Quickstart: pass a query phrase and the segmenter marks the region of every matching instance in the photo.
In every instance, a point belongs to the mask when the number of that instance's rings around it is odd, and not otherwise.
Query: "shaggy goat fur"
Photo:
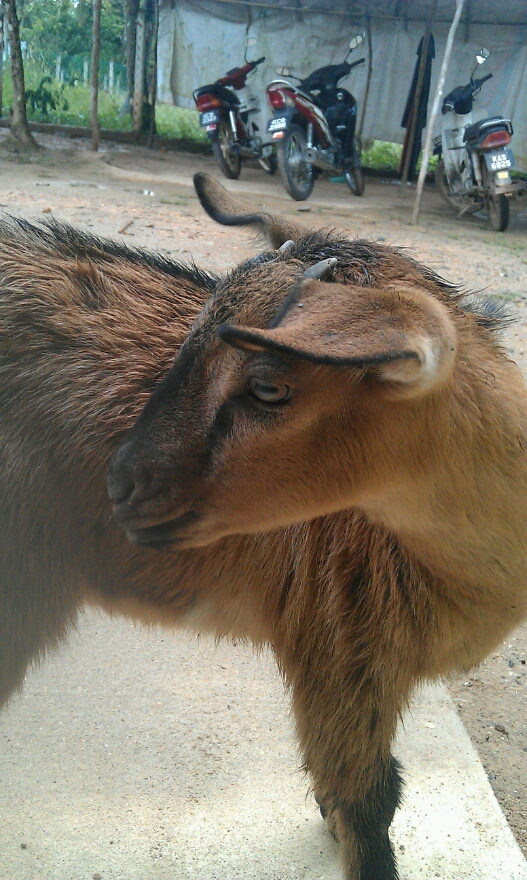
[[[400,770],[390,751],[397,720],[417,683],[477,663],[527,611],[525,544],[527,469],[525,458],[526,396],[520,374],[496,342],[493,317],[399,251],[325,232],[307,233],[275,217],[252,213],[250,222],[268,233],[275,249],[292,238],[288,251],[271,250],[220,278],[54,224],[39,227],[15,220],[0,225],[0,403],[2,410],[0,474],[3,496],[0,603],[0,696],[5,700],[22,681],[28,663],[62,639],[80,607],[88,603],[144,621],[187,626],[271,645],[291,693],[300,745],[322,809],[339,836],[347,880],[393,880],[398,875],[387,831],[400,797]],[[245,223],[248,211],[209,178],[200,175],[195,183],[205,207],[219,219]],[[327,257],[337,257],[334,281],[303,279],[303,271]],[[113,452],[108,483],[116,518],[106,497],[105,476]]]

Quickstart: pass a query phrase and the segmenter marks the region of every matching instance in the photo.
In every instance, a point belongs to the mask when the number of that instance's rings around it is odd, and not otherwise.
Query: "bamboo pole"
[[[368,66],[367,77],[363,101],[361,116],[357,132],[357,137],[361,140],[369,92],[372,73],[372,47],[371,24],[371,20],[370,16],[367,16],[367,31],[368,53],[369,57],[368,62]]]
[[[412,225],[417,225],[419,216],[420,204],[425,179],[428,167],[428,163],[432,141],[432,134],[441,99],[443,94],[443,87],[453,45],[454,38],[464,5],[464,0],[456,0],[456,11],[448,35],[440,75],[428,124],[426,138],[421,160],[421,166],[418,179],[416,194],[412,215]]]

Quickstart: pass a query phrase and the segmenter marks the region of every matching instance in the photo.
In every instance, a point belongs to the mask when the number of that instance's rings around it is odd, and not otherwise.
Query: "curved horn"
[[[334,269],[337,264],[337,258],[333,257],[321,261],[306,270],[303,275],[308,278],[326,281],[330,281],[334,279]]]

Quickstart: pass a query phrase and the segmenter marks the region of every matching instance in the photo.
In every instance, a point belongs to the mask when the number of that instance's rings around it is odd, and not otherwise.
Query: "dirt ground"
[[[180,261],[195,259],[197,264],[220,272],[256,252],[249,234],[216,226],[203,213],[190,185],[193,172],[204,169],[221,179],[211,157],[102,144],[100,153],[92,153],[84,141],[37,136],[44,149],[30,159],[8,152],[3,146],[4,132],[0,133],[0,209],[27,218],[57,217],[103,236],[125,239],[128,244],[163,252]],[[366,178],[366,196],[357,200],[344,185],[319,180],[309,202],[298,204],[289,199],[277,178],[269,178],[257,165],[243,168],[240,180],[226,184],[254,205],[295,216],[308,227],[335,226],[354,237],[363,237],[408,248],[413,255],[453,282],[508,302],[516,320],[508,332],[507,344],[513,356],[527,374],[527,202],[513,203],[510,229],[504,234],[491,232],[484,214],[456,220],[431,187],[425,191],[419,227],[409,224],[415,188],[402,189],[394,181]],[[473,673],[450,684],[449,688],[521,849],[527,857],[527,626],[521,627]]]

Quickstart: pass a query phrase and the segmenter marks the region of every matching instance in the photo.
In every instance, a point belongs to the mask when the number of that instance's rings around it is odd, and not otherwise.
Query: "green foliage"
[[[402,153],[402,146],[398,144],[376,140],[369,149],[363,151],[361,159],[363,167],[378,170],[395,171],[398,169]]]
[[[167,104],[158,104],[156,107],[156,124],[157,134],[165,137],[207,143],[208,139],[205,130],[199,126],[199,115],[197,111],[180,108]]]
[[[88,0],[27,0],[19,5],[20,27],[20,39],[26,43],[28,57],[43,64],[48,70],[52,69],[58,55],[87,57],[91,56],[93,17],[93,3]],[[102,61],[111,59],[124,64],[123,34],[124,30],[123,3],[119,0],[102,0],[101,15],[101,45],[100,56]],[[71,78],[66,64],[66,78]]]
[[[41,80],[36,89],[26,89],[25,94],[27,108],[31,108],[34,112],[40,111],[46,118],[50,110],[68,110],[68,103],[64,96],[64,86],[52,81],[52,76],[46,75]]]
[[[362,163],[363,167],[379,171],[393,172],[397,172],[400,165],[403,147],[399,144],[377,140],[374,140],[373,144],[369,149],[362,152]],[[433,173],[438,160],[438,156],[430,156],[428,164],[428,173]],[[421,156],[417,164],[417,172],[419,172],[421,164]]]

